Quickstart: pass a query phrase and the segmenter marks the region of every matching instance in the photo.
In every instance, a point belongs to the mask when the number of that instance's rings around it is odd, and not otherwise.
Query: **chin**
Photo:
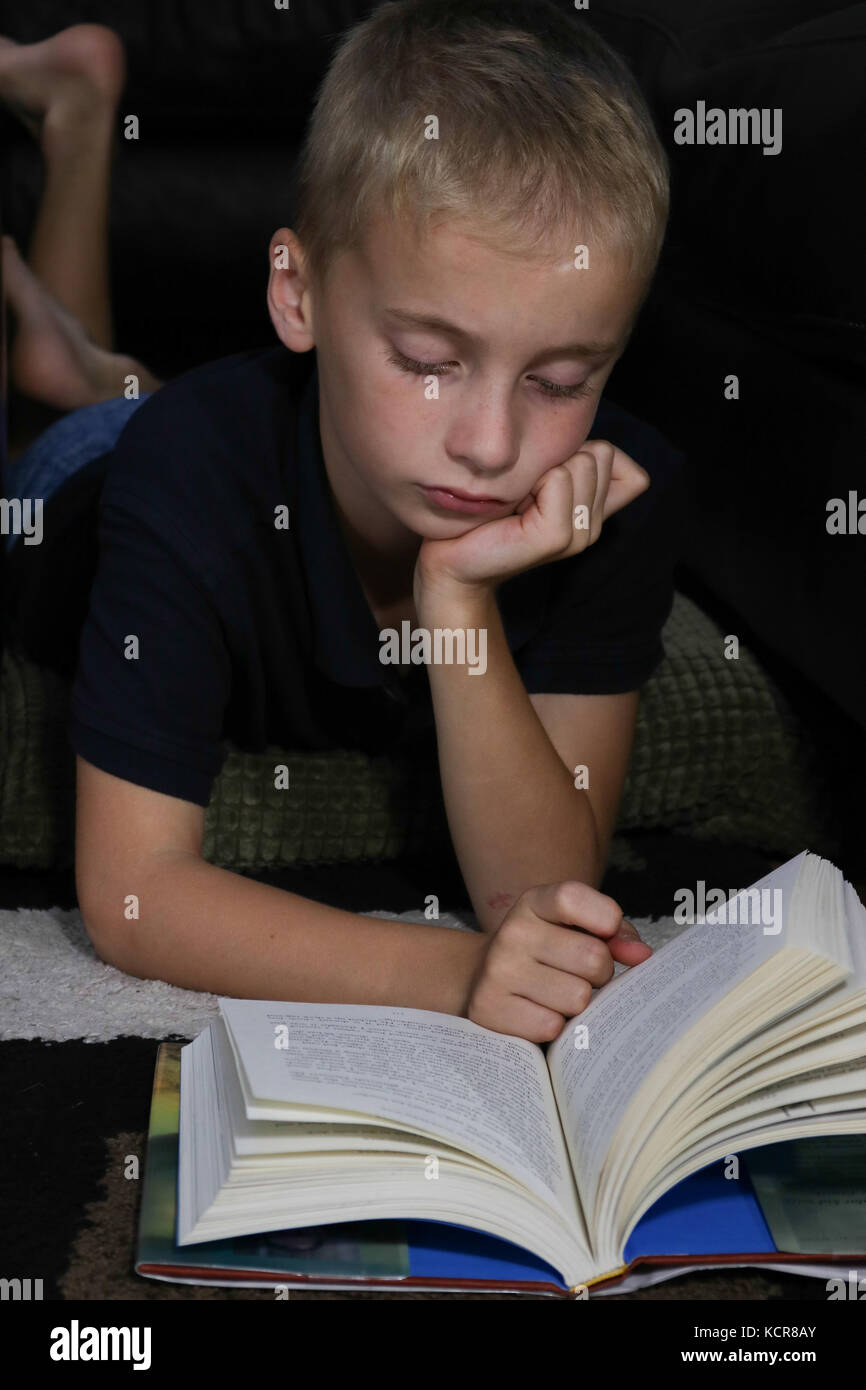
[[[422,515],[417,515],[407,523],[413,531],[427,539],[436,540],[450,540],[459,538],[486,522],[488,517],[457,517],[453,519],[446,517],[438,518],[427,513]]]

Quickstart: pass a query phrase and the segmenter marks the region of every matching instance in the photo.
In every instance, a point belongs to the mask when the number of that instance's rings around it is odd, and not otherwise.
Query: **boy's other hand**
[[[494,588],[506,579],[535,566],[581,552],[598,540],[604,521],[650,487],[650,475],[625,453],[606,440],[587,441],[571,458],[545,472],[512,514],[485,522],[453,540],[423,540],[416,563],[416,590],[450,584],[472,588]]]
[[[466,1014],[471,1020],[494,1031],[520,1036],[540,1045],[558,1037],[565,1023],[585,1009],[595,989],[613,977],[615,961],[629,966],[638,964],[653,954],[613,899],[581,882],[575,880],[533,887],[523,892],[492,935],[471,983]]]

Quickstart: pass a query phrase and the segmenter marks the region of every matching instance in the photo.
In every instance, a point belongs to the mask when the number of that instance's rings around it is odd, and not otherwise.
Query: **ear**
[[[281,227],[272,236],[269,249],[270,271],[267,294],[268,311],[275,330],[281,342],[293,352],[308,352],[315,344],[313,324],[312,291],[302,246],[296,235],[288,227]]]

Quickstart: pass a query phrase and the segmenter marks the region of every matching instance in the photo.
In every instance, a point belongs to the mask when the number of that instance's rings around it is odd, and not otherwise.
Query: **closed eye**
[[[400,353],[395,349],[391,349],[387,355],[388,361],[404,371],[416,375],[427,375],[444,376],[448,374],[450,368],[459,364],[455,362],[447,362],[431,363],[408,357]],[[528,377],[539,385],[541,393],[551,398],[573,399],[592,394],[596,387],[588,381],[572,386],[566,386],[548,381],[539,377]]]

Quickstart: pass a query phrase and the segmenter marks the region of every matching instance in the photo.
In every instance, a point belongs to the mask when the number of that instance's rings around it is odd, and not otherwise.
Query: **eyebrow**
[[[478,337],[438,316],[413,313],[395,308],[385,308],[384,314],[410,327],[427,328],[444,332],[469,343],[477,343],[481,341]],[[591,341],[586,343],[565,345],[543,350],[537,357],[558,356],[571,356],[581,358],[587,358],[606,355],[615,351],[619,345],[615,343],[607,343],[596,341]]]

